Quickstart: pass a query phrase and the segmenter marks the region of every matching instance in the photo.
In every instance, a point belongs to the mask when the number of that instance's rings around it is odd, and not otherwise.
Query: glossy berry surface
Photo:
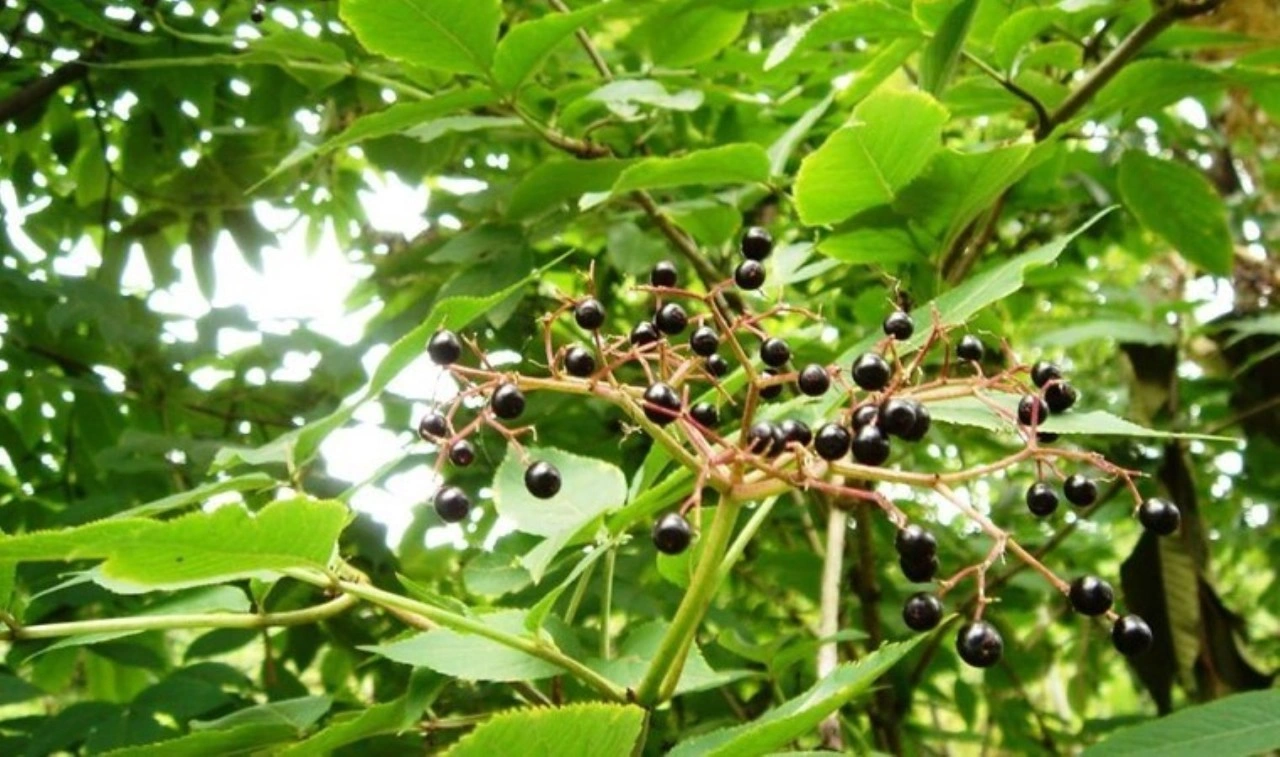
[[[1075,474],[1064,480],[1063,491],[1066,498],[1071,504],[1080,507],[1089,506],[1097,500],[1098,492],[1096,482],[1080,474]]]
[[[1059,503],[1058,495],[1049,485],[1042,482],[1038,482],[1031,485],[1026,492],[1026,502],[1029,512],[1038,517],[1046,517],[1053,514],[1057,510]]]
[[[852,453],[855,460],[865,465],[876,466],[882,465],[888,458],[891,450],[888,437],[876,426],[865,426],[856,433],[852,443]]]
[[[467,495],[459,488],[452,486],[445,486],[437,491],[434,500],[434,509],[442,520],[449,523],[458,522],[466,518],[469,512],[471,503]]]
[[[761,360],[767,365],[773,367],[779,367],[785,365],[790,358],[791,353],[788,345],[786,341],[778,338],[771,338],[765,340],[761,345],[760,352]]]
[[[462,345],[456,334],[447,330],[440,330],[433,335],[428,344],[428,354],[432,361],[438,365],[445,366],[452,365],[460,359],[462,352]]]
[[[658,311],[655,317],[655,323],[659,330],[668,335],[676,335],[682,333],[688,325],[688,315],[682,306],[676,303],[665,303]]]
[[[1068,593],[1069,599],[1073,608],[1078,612],[1087,616],[1095,616],[1103,614],[1110,610],[1114,602],[1114,593],[1112,587],[1106,582],[1094,576],[1082,576],[1071,582]]]
[[[1027,426],[1034,426],[1044,423],[1050,415],[1048,405],[1036,395],[1025,395],[1020,399],[1017,410],[1017,417],[1020,424]]]
[[[759,391],[759,395],[762,399],[769,400],[775,399],[781,395],[783,388],[781,384],[774,384],[760,387]],[[772,378],[778,375],[777,371],[773,369],[767,369],[761,372],[761,376],[765,378]]]
[[[831,461],[840,459],[849,453],[852,437],[847,429],[836,423],[827,423],[818,429],[813,442],[814,449],[821,458]]]
[[[970,335],[966,335],[960,339],[956,349],[956,356],[962,360],[980,362],[983,358],[985,354],[985,348],[983,344],[976,336]]]
[[[1038,387],[1042,388],[1051,381],[1062,378],[1062,373],[1060,368],[1055,364],[1045,361],[1039,361],[1032,366],[1030,373],[1033,383]]]
[[[758,261],[748,259],[739,264],[735,270],[734,279],[737,286],[742,289],[750,291],[759,289],[765,283],[765,270],[763,264]]]
[[[925,437],[931,427],[931,414],[926,406],[914,400],[910,400],[913,406],[915,414],[915,421],[910,428],[899,435],[902,439],[913,442],[919,441]]]
[[[250,20],[256,24],[260,24],[264,22],[266,17],[265,9],[261,5],[257,5],[252,8],[250,15]]]
[[[785,419],[779,425],[779,430],[785,442],[789,443],[793,442],[803,447],[807,447],[813,441],[813,435],[812,431],[808,425],[802,421],[794,419]]]
[[[896,398],[891,398],[882,404],[879,411],[879,426],[882,431],[891,435],[900,436],[911,432],[917,421],[917,404],[912,401]]]
[[[962,626],[957,633],[956,644],[957,653],[966,664],[979,668],[986,668],[995,664],[1001,659],[1003,651],[1003,639],[995,627],[984,621],[977,621]]]
[[[1142,617],[1133,614],[1119,617],[1113,625],[1111,636],[1113,645],[1117,651],[1126,656],[1131,657],[1141,655],[1150,649],[1154,640],[1152,630]]]
[[[1072,407],[1078,399],[1078,391],[1068,382],[1059,382],[1050,385],[1045,389],[1044,399],[1052,413],[1063,413]]]
[[[448,434],[448,428],[447,421],[444,415],[436,412],[431,412],[424,416],[420,421],[418,427],[418,433],[421,438],[425,440],[429,440],[438,439],[444,437]]]
[[[800,372],[797,379],[797,387],[803,395],[814,397],[821,396],[827,392],[831,384],[830,377],[823,366],[816,364],[808,364]]]
[[[882,357],[873,353],[868,353],[860,356],[854,363],[852,369],[852,376],[855,383],[861,388],[867,391],[878,391],[883,389],[887,386],[892,375],[892,370],[888,362]]]
[[[709,374],[717,378],[725,376],[729,371],[729,365],[727,361],[719,355],[713,354],[706,358],[705,366]]]
[[[895,538],[895,549],[902,558],[913,560],[924,560],[936,556],[938,547],[936,539],[933,534],[916,524],[910,524],[899,530]]]
[[[899,341],[907,340],[914,334],[915,326],[911,317],[906,312],[896,311],[884,319],[882,327],[885,334]]]
[[[758,454],[767,454],[772,452],[781,439],[781,433],[773,423],[766,421],[759,421],[751,426],[747,435],[747,449],[751,452]]]
[[[630,343],[635,346],[642,346],[655,343],[660,340],[661,335],[656,325],[648,321],[641,321],[635,325],[629,335]]]
[[[719,424],[719,412],[715,405],[709,402],[701,402],[693,405],[690,409],[689,414],[692,419],[700,425],[709,430],[714,430]]]
[[[586,298],[578,303],[574,309],[574,318],[578,326],[586,330],[593,331],[598,329],[604,324],[606,316],[604,307],[600,301],[594,298]]]
[[[696,328],[691,335],[689,343],[694,354],[705,357],[709,357],[715,354],[719,346],[720,339],[716,331],[710,327],[704,325]]]
[[[449,459],[452,464],[459,467],[466,467],[470,465],[474,462],[476,455],[473,445],[468,440],[460,440],[453,445],[449,451]]]
[[[908,628],[920,632],[931,630],[937,626],[942,618],[944,610],[942,603],[936,595],[926,592],[919,592],[908,598],[903,608],[903,619]]]
[[[565,368],[570,375],[582,378],[588,377],[596,371],[596,362],[595,355],[589,350],[581,346],[573,346],[566,353],[564,361]]]
[[[1145,500],[1138,509],[1139,520],[1145,529],[1161,536],[1167,536],[1176,532],[1180,524],[1180,510],[1176,505],[1164,499],[1152,497]]]
[[[539,461],[532,464],[525,472],[524,480],[527,491],[535,497],[542,499],[548,499],[553,497],[560,491],[562,483],[560,471],[553,465],[545,461]]]
[[[925,559],[916,560],[905,558],[899,558],[899,566],[905,578],[909,581],[915,583],[926,583],[932,581],[936,575],[939,568],[939,561],[935,556]]]
[[[874,405],[863,405],[854,412],[852,419],[852,424],[855,430],[859,430],[865,426],[879,423],[879,408]]]
[[[771,254],[774,246],[774,241],[771,234],[765,229],[761,227],[749,227],[743,235],[740,244],[740,249],[745,258],[758,261],[763,260]]]
[[[685,551],[692,541],[693,533],[691,526],[685,518],[678,513],[672,512],[661,517],[654,525],[652,532],[652,540],[659,552],[670,555],[677,555]]]
[[[494,391],[490,401],[490,405],[495,415],[500,419],[511,420],[518,418],[524,411],[526,404],[525,397],[518,387],[510,383],[504,383]]]
[[[658,382],[647,388],[643,396],[644,400],[644,413],[649,420],[659,425],[668,425],[676,419],[681,409],[681,402],[679,394],[669,384]]]
[[[650,283],[656,287],[675,287],[678,281],[678,274],[675,265],[669,261],[661,261],[655,265],[651,272],[650,279]]]

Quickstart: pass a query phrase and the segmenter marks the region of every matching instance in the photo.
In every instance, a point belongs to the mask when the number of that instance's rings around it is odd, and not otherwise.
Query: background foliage
[[[817,746],[816,722],[839,705],[849,750],[1070,753],[1159,713],[1269,685],[1280,658],[1280,587],[1276,582],[1280,343],[1275,246],[1280,102],[1280,25],[1267,0],[1227,0],[1219,8],[1114,0],[740,0],[585,3],[411,0],[270,3],[265,24],[250,24],[251,4],[228,0],[7,0],[0,12],[0,189],[6,232],[0,263],[0,528],[0,556],[0,601],[11,629],[125,616],[127,629],[12,641],[0,680],[0,752],[145,753],[221,754],[248,751],[403,753],[458,744],[457,753],[490,753],[536,729],[594,754],[626,753],[647,728],[646,753],[756,752]],[[740,229],[761,223],[783,241],[765,291],[822,312],[825,324],[792,320],[788,338],[805,360],[843,359],[897,301],[925,303],[1119,205],[1067,247],[970,302],[951,302],[990,343],[1066,362],[1085,406],[1160,429],[1232,436],[1228,443],[1093,434],[1075,440],[1151,477],[1143,485],[1180,505],[1187,525],[1174,542],[1142,536],[1118,498],[1050,526],[1020,516],[1025,479],[992,478],[968,493],[1063,574],[1122,575],[1122,600],[1157,628],[1156,648],[1133,667],[1111,652],[1103,627],[1077,617],[1035,577],[1012,571],[991,614],[1010,646],[1005,662],[983,674],[962,667],[942,635],[873,656],[889,671],[873,694],[857,667],[814,680],[823,513],[815,502],[781,501],[716,600],[674,705],[652,713],[602,703],[549,662],[457,629],[410,637],[396,615],[279,575],[326,564],[332,545],[376,584],[505,635],[540,626],[566,654],[624,685],[638,678],[681,594],[681,566],[655,559],[636,514],[673,503],[646,443],[603,407],[559,397],[531,397],[541,445],[592,457],[599,499],[563,522],[510,501],[445,530],[430,507],[431,479],[387,521],[361,514],[345,530],[342,506],[430,464],[429,448],[410,433],[425,399],[451,390],[419,362],[426,335],[445,322],[537,369],[541,347],[537,319],[562,293],[580,294],[589,264],[614,325],[644,318],[647,302],[629,288],[659,258],[676,259],[688,281],[725,278]],[[847,552],[839,652],[848,661],[908,635],[898,611],[909,592],[889,556],[890,524],[859,516]],[[306,290],[308,262],[273,280],[283,293],[342,300],[349,339],[304,316],[257,317],[236,297],[243,266],[270,273],[290,250],[335,247],[359,275],[349,288]],[[929,470],[982,463],[1009,451],[1011,439],[961,425],[941,425],[901,466]],[[354,446],[333,443],[352,424],[395,432],[402,450],[363,481],[332,473]],[[945,565],[978,561],[988,547],[966,524],[926,499],[903,505],[940,532]],[[564,548],[577,529],[625,505],[611,522],[608,571],[583,564],[604,552]],[[390,209],[419,223],[409,236],[373,222],[391,176],[417,192]],[[501,483],[501,440],[488,439],[477,468],[450,476],[474,491]],[[1280,708],[1274,695],[1247,694],[1191,728],[1236,712],[1267,723]],[[494,718],[492,713],[546,700],[575,705]],[[1275,747],[1271,742],[1214,742],[1222,753]],[[1182,739],[1175,725],[1125,737]],[[753,729],[698,736],[764,716]]]

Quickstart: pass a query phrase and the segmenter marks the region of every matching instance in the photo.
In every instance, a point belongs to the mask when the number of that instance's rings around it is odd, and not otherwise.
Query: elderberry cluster
[[[699,476],[693,492],[679,507],[659,515],[650,532],[656,550],[672,556],[686,551],[698,536],[686,513],[701,505],[705,488],[738,501],[774,496],[790,488],[820,492],[840,501],[878,505],[898,528],[895,545],[902,574],[910,583],[937,583],[936,591],[912,594],[903,608],[904,624],[918,632],[937,628],[944,615],[943,597],[960,581],[972,577],[978,586],[976,615],[957,632],[956,649],[966,664],[987,668],[1001,659],[1004,642],[996,627],[984,619],[986,572],[1012,540],[977,511],[965,510],[997,543],[986,560],[939,580],[938,540],[874,489],[877,480],[894,480],[949,495],[942,474],[888,473],[895,446],[923,441],[933,424],[928,402],[967,397],[981,401],[1016,430],[1027,446],[989,471],[1034,463],[1038,479],[1025,493],[1027,509],[1039,519],[1057,511],[1060,497],[1045,473],[1061,478],[1060,494],[1078,509],[1094,505],[1100,496],[1096,481],[1083,473],[1061,474],[1056,462],[1084,463],[1129,486],[1141,525],[1162,536],[1177,531],[1181,517],[1176,506],[1158,498],[1141,498],[1129,472],[1090,453],[1048,447],[1058,436],[1040,427],[1052,417],[1070,412],[1080,395],[1058,366],[1042,361],[1029,366],[1017,363],[989,376],[983,371],[987,348],[975,334],[965,334],[952,343],[949,327],[935,315],[929,332],[917,335],[917,323],[905,309],[895,309],[882,320],[883,338],[847,367],[810,362],[796,367],[789,342],[765,329],[767,319],[786,315],[819,316],[781,303],[758,313],[729,311],[722,292],[734,286],[745,296],[763,286],[774,241],[766,229],[750,228],[739,241],[742,259],[731,278],[701,293],[680,287],[678,268],[666,260],[653,267],[645,290],[654,297],[652,316],[634,324],[624,336],[604,334],[608,309],[593,295],[565,301],[544,322],[549,377],[537,378],[493,371],[473,344],[482,367],[462,366],[463,342],[456,333],[440,329],[427,344],[428,355],[467,387],[447,413],[435,410],[421,420],[418,430],[454,467],[470,466],[477,456],[469,437],[486,426],[505,436],[525,464],[524,486],[535,498],[554,499],[562,487],[561,473],[548,461],[530,459],[518,442],[520,431],[506,427],[525,413],[525,390],[558,391],[596,397],[614,404]],[[1152,630],[1139,616],[1115,614],[1113,587],[1093,575],[1065,582],[1020,548],[1014,554],[1047,577],[1081,614],[1111,618],[1114,647],[1127,656],[1142,653],[1152,644]],[[834,409],[815,429],[798,416],[766,421],[756,416],[762,404],[781,397],[788,387],[808,399],[837,393]],[[472,500],[461,488],[445,484],[435,495],[435,509],[444,522],[465,520]],[[551,322],[569,312],[582,335],[578,342],[555,349]],[[453,423],[464,395],[487,399],[478,416],[460,428]],[[736,367],[746,375],[741,392],[727,379]],[[978,476],[980,472],[949,474],[955,482]],[[997,397],[1017,398],[1015,411],[1000,403]]]

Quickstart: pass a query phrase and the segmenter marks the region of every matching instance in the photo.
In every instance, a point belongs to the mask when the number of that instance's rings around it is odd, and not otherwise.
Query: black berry
[[[422,418],[418,426],[418,433],[421,438],[425,440],[431,440],[441,438],[447,435],[448,431],[447,421],[444,415],[436,412],[431,412]]]
[[[681,401],[679,395],[669,384],[658,382],[645,389],[644,397],[644,413],[649,420],[661,426],[667,425],[675,420],[681,409]]]
[[[1049,411],[1047,404],[1036,395],[1024,395],[1019,402],[1017,410],[1017,417],[1020,424],[1027,426],[1035,426],[1043,423],[1048,419]]]
[[[905,312],[901,311],[896,311],[888,316],[884,321],[882,327],[885,334],[896,340],[901,341],[909,339],[914,334],[914,323],[910,316]]]
[[[877,427],[868,425],[857,431],[852,443],[853,458],[864,465],[880,466],[888,459],[890,452],[890,445],[888,437]]]
[[[852,439],[848,430],[837,423],[827,423],[818,429],[814,442],[814,448],[818,455],[826,460],[832,461],[837,460],[848,454]]]
[[[1029,512],[1038,517],[1046,517],[1054,513],[1058,507],[1059,501],[1057,494],[1050,486],[1042,482],[1036,482],[1029,487],[1026,494],[1026,502]]]
[[[427,347],[429,356],[434,363],[445,366],[455,363],[460,359],[462,352],[462,345],[456,334],[447,330],[439,330],[430,339]]]
[[[719,337],[716,331],[710,327],[704,325],[696,328],[691,335],[689,343],[692,350],[695,354],[705,357],[709,357],[715,354],[719,345]]]
[[[669,335],[677,335],[684,331],[688,323],[688,317],[683,307],[676,303],[667,303],[660,308],[655,317],[655,323],[660,330]]]
[[[729,371],[729,364],[724,358],[717,354],[713,354],[706,358],[705,366],[708,373],[717,378],[725,376]]]
[[[899,564],[905,578],[909,581],[915,583],[926,583],[932,581],[936,575],[939,568],[939,562],[936,556],[921,560],[913,560],[900,557]]]
[[[260,24],[264,22],[266,17],[265,10],[261,5],[255,5],[252,9],[250,15],[251,21],[256,24]]]
[[[1083,576],[1071,582],[1068,594],[1071,604],[1076,611],[1087,616],[1095,616],[1103,614],[1110,610],[1114,601],[1114,594],[1111,586],[1106,582],[1094,576]]]
[[[1048,444],[1055,442],[1060,438],[1058,433],[1038,431],[1036,435],[1038,442]]]
[[[854,412],[852,420],[852,424],[855,431],[859,430],[865,426],[878,423],[879,419],[879,407],[872,405],[863,405]]]
[[[678,274],[675,265],[669,261],[661,261],[652,269],[650,277],[651,284],[656,287],[675,287],[678,280]]]
[[[1164,499],[1152,497],[1145,500],[1140,506],[1138,512],[1140,522],[1144,528],[1160,536],[1167,536],[1176,532],[1180,524],[1180,510],[1176,505]]]
[[[884,389],[888,384],[893,371],[885,359],[875,353],[868,353],[860,356],[853,364],[852,373],[855,383],[861,388],[868,391],[878,391]]]
[[[765,268],[759,261],[748,259],[739,264],[736,269],[734,275],[735,282],[739,288],[746,290],[756,290],[763,286],[765,279]]]
[[[1050,362],[1044,361],[1039,361],[1031,367],[1031,377],[1034,384],[1038,387],[1042,388],[1051,381],[1061,379],[1062,375],[1060,368],[1056,365]]]
[[[1063,413],[1072,407],[1078,399],[1078,391],[1069,383],[1061,381],[1050,385],[1044,390],[1044,399],[1050,410],[1054,413]]]
[[[494,391],[490,401],[490,405],[495,415],[501,419],[512,420],[517,418],[523,413],[526,403],[525,397],[518,387],[510,383],[504,383]]]
[[[895,549],[902,558],[919,561],[936,556],[938,546],[936,539],[930,532],[915,524],[910,524],[898,531],[895,541]]]
[[[701,402],[693,405],[690,409],[689,414],[692,419],[703,427],[709,430],[714,430],[719,424],[719,414],[716,406],[708,402]]]
[[[813,439],[813,434],[809,426],[802,421],[791,419],[786,419],[779,424],[779,428],[785,443],[793,442],[798,444],[803,447],[807,447]]]
[[[943,613],[943,606],[938,597],[931,593],[925,592],[920,592],[913,595],[908,599],[903,608],[903,620],[910,629],[920,632],[931,630],[940,623]]]
[[[452,486],[445,486],[438,490],[434,499],[434,508],[442,520],[450,523],[459,522],[467,517],[471,504],[467,495],[459,488]]]
[[[1126,656],[1137,656],[1143,654],[1153,645],[1153,634],[1151,628],[1140,616],[1130,614],[1119,618],[1114,624],[1112,630],[1112,638],[1113,644],[1117,651]]]
[[[544,461],[538,461],[531,465],[525,472],[524,480],[527,491],[535,497],[542,499],[548,499],[555,496],[560,490],[562,484],[560,472],[554,465]]]
[[[984,346],[978,338],[972,335],[965,335],[959,342],[956,349],[956,354],[960,359],[970,361],[979,362],[983,359],[985,352]]]
[[[976,621],[960,627],[956,640],[956,650],[963,661],[968,665],[979,668],[986,668],[995,664],[1000,660],[1003,650],[1003,640],[999,632],[991,624],[984,621]]]
[[[763,362],[767,365],[773,367],[779,367],[785,365],[790,358],[791,353],[788,345],[785,340],[770,337],[761,344],[760,355]]]
[[[771,453],[781,440],[781,433],[773,423],[766,421],[758,421],[748,430],[747,445],[748,451],[759,454],[766,454]]]
[[[566,370],[573,376],[587,378],[596,371],[596,360],[594,354],[589,350],[583,347],[575,345],[567,351],[564,362]]]
[[[906,441],[919,441],[926,436],[931,426],[931,415],[927,408],[916,400],[910,400],[914,407],[915,417],[915,423],[905,432],[899,436]]]
[[[759,395],[762,399],[769,400],[775,399],[781,395],[783,388],[781,384],[774,384],[766,386],[759,387]],[[772,378],[777,376],[778,372],[773,369],[765,369],[761,375],[766,378]]]
[[[692,528],[686,519],[678,513],[673,512],[665,515],[655,523],[652,532],[652,538],[655,546],[660,552],[670,555],[676,555],[685,551],[691,543],[693,535]]]
[[[1097,486],[1094,481],[1080,474],[1076,474],[1069,477],[1064,481],[1063,490],[1066,499],[1074,505],[1081,507],[1089,506],[1096,501],[1098,494]]]
[[[466,440],[460,440],[453,445],[449,451],[449,459],[452,464],[459,467],[466,467],[470,465],[474,462],[476,454],[474,448],[470,442]]]
[[[830,386],[830,378],[823,366],[816,364],[809,364],[802,369],[798,375],[797,384],[801,393],[807,396],[817,397],[826,393]]]
[[[749,227],[741,239],[740,248],[744,256],[749,259],[758,261],[766,258],[771,254],[774,243],[772,236],[767,230],[761,227]]]
[[[606,315],[604,307],[596,298],[588,298],[579,302],[574,309],[575,321],[581,328],[592,331],[599,329],[604,324]]]
[[[917,403],[907,400],[896,398],[891,398],[882,404],[879,413],[879,426],[885,433],[901,437],[911,432],[917,421]]]
[[[630,333],[629,338],[632,345],[637,346],[642,346],[655,343],[660,340],[661,335],[656,325],[648,321],[643,321],[636,324]]]

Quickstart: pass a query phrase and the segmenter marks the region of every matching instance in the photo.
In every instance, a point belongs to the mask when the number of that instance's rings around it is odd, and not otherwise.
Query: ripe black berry
[[[689,343],[692,350],[695,354],[705,357],[709,357],[715,354],[718,348],[719,342],[719,337],[716,331],[710,327],[704,325],[696,328],[692,334]]]
[[[960,627],[956,640],[956,650],[963,661],[973,667],[986,668],[995,664],[1000,660],[1003,650],[1003,640],[999,632],[991,624],[984,621],[976,621]]]
[[[913,560],[900,557],[899,564],[905,578],[909,581],[915,583],[926,583],[932,581],[936,575],[939,568],[939,562],[936,556],[921,560]]]
[[[917,422],[916,402],[892,397],[881,405],[879,413],[879,427],[887,434],[901,436],[910,432]]]
[[[774,243],[772,236],[767,230],[761,227],[749,227],[741,239],[740,248],[744,256],[749,259],[758,261],[763,260],[771,254]]]
[[[898,553],[902,558],[917,561],[926,560],[936,555],[938,546],[936,539],[930,532],[915,524],[910,524],[898,531],[895,541],[895,547]]]
[[[630,333],[629,338],[632,345],[637,346],[642,346],[655,343],[662,337],[656,325],[648,321],[643,321],[636,324]]]
[[[1160,536],[1167,536],[1176,532],[1180,524],[1180,511],[1178,507],[1169,501],[1153,497],[1147,499],[1140,505],[1138,513],[1140,521],[1144,528]]]
[[[508,420],[516,419],[523,413],[526,402],[523,394],[518,387],[510,383],[504,383],[494,391],[490,401],[490,406],[497,417]]]
[[[830,378],[823,366],[816,364],[809,364],[799,372],[797,383],[799,389],[804,395],[815,397],[825,394],[830,386]]]
[[[691,418],[700,425],[706,429],[713,430],[719,425],[719,414],[716,406],[708,402],[701,402],[693,405],[690,409],[689,413]]]
[[[475,449],[469,441],[465,440],[459,440],[449,449],[449,459],[452,464],[459,467],[466,467],[472,464],[475,459]]]
[[[658,382],[647,388],[644,394],[644,413],[649,420],[664,427],[675,420],[681,409],[681,401],[679,395],[669,384]]]
[[[447,435],[448,429],[447,421],[444,415],[436,412],[431,412],[422,418],[418,426],[418,433],[421,438],[425,440],[431,440],[441,438]]]
[[[467,495],[459,488],[452,486],[445,486],[438,490],[434,499],[434,507],[438,515],[446,522],[452,523],[461,521],[467,517],[471,504]]]
[[[920,592],[911,596],[904,605],[903,612],[904,623],[911,629],[920,632],[931,630],[937,626],[941,620],[943,613],[943,606],[938,597],[931,593],[925,592]]]
[[[984,346],[978,338],[972,335],[964,335],[958,344],[956,350],[956,354],[960,359],[970,361],[979,362],[983,359],[985,352]]]
[[[264,22],[266,17],[265,10],[261,5],[255,5],[252,9],[250,15],[251,21],[256,24],[260,24]]]
[[[548,499],[553,497],[560,491],[562,483],[560,473],[554,465],[544,461],[537,461],[525,471],[524,481],[527,491],[535,497],[542,499]]]
[[[1048,485],[1042,482],[1036,482],[1029,487],[1026,494],[1027,507],[1032,514],[1038,517],[1047,517],[1056,511],[1059,501],[1056,492]]]
[[[729,371],[729,364],[724,358],[717,354],[713,354],[706,358],[705,362],[705,366],[708,373],[717,378],[725,376]]]
[[[1061,413],[1066,411],[1074,405],[1078,398],[1078,391],[1069,383],[1060,381],[1047,387],[1044,393],[1045,402],[1053,413]]]
[[[1051,381],[1063,378],[1060,368],[1056,365],[1050,362],[1044,361],[1039,361],[1031,367],[1031,377],[1034,384],[1038,387],[1042,388]]]
[[[852,444],[853,457],[859,462],[866,465],[877,466],[881,465],[888,459],[890,452],[889,438],[877,427],[868,425],[857,431]]]
[[[1082,475],[1076,474],[1069,477],[1064,481],[1063,489],[1066,499],[1074,505],[1081,507],[1089,506],[1095,502],[1098,495],[1097,483]]]
[[[1059,434],[1051,432],[1038,431],[1036,435],[1038,442],[1048,444],[1055,442],[1059,439]]]
[[[910,316],[905,312],[901,311],[896,311],[888,316],[884,321],[882,327],[885,334],[899,341],[907,340],[914,334],[914,323]]]
[[[1082,576],[1071,582],[1068,594],[1071,604],[1076,611],[1087,616],[1095,616],[1103,614],[1110,610],[1114,601],[1114,594],[1111,586],[1106,582],[1094,576]]]
[[[678,280],[677,270],[674,264],[669,261],[661,261],[655,265],[651,272],[650,280],[652,285],[656,287],[675,287]]]
[[[597,330],[604,324],[606,315],[604,307],[596,298],[588,298],[581,301],[575,306],[574,313],[575,320],[579,327],[591,331]]]
[[[878,391],[883,389],[888,385],[892,372],[890,364],[877,354],[869,353],[860,356],[853,364],[852,373],[855,383],[861,388],[868,391]]]
[[[1019,402],[1017,410],[1018,421],[1023,425],[1032,426],[1044,423],[1049,418],[1049,408],[1045,402],[1035,395],[1024,395]]]
[[[879,408],[874,405],[863,405],[854,412],[852,420],[852,424],[855,431],[859,430],[865,426],[878,423],[879,419]]]
[[[813,434],[809,426],[802,421],[791,419],[786,419],[779,424],[779,428],[785,443],[795,442],[803,447],[807,447],[813,439]]]
[[[759,395],[762,399],[769,400],[775,399],[781,395],[783,387],[779,383],[760,387]],[[761,375],[766,378],[771,378],[777,376],[778,372],[773,369],[765,369]]]
[[[428,344],[428,353],[432,361],[438,365],[446,366],[455,363],[460,359],[462,352],[462,345],[456,334],[451,331],[441,329],[433,335]]]
[[[910,400],[915,412],[915,422],[910,429],[899,435],[903,440],[915,442],[923,439],[931,426],[931,415],[927,408],[916,400]]]
[[[1153,634],[1148,624],[1140,616],[1130,614],[1119,618],[1114,624],[1112,630],[1112,639],[1114,647],[1122,654],[1129,657],[1141,655],[1151,647],[1153,642]]]
[[[771,453],[781,440],[781,433],[773,423],[766,421],[760,421],[751,426],[748,432],[747,445],[748,451],[759,454]]]
[[[589,350],[583,347],[575,345],[568,350],[564,360],[565,368],[572,376],[585,378],[593,374],[596,369],[596,360],[594,354]]]
[[[688,317],[683,307],[676,303],[667,303],[660,308],[655,317],[655,323],[660,330],[669,335],[676,335],[684,331],[688,323]]]
[[[773,367],[779,367],[784,365],[790,358],[790,352],[789,347],[785,340],[771,337],[765,340],[762,344],[760,350],[760,355],[763,362],[767,365]]]
[[[828,423],[819,428],[814,440],[814,448],[818,455],[826,460],[832,461],[837,460],[848,454],[852,439],[848,430],[837,423]]]
[[[665,515],[655,523],[652,532],[652,538],[655,546],[660,552],[670,555],[676,555],[685,551],[691,543],[693,535],[692,528],[686,519],[678,513],[672,512]]]
[[[759,261],[748,259],[739,264],[736,269],[734,275],[735,282],[739,288],[746,290],[757,290],[765,283],[765,268]]]

